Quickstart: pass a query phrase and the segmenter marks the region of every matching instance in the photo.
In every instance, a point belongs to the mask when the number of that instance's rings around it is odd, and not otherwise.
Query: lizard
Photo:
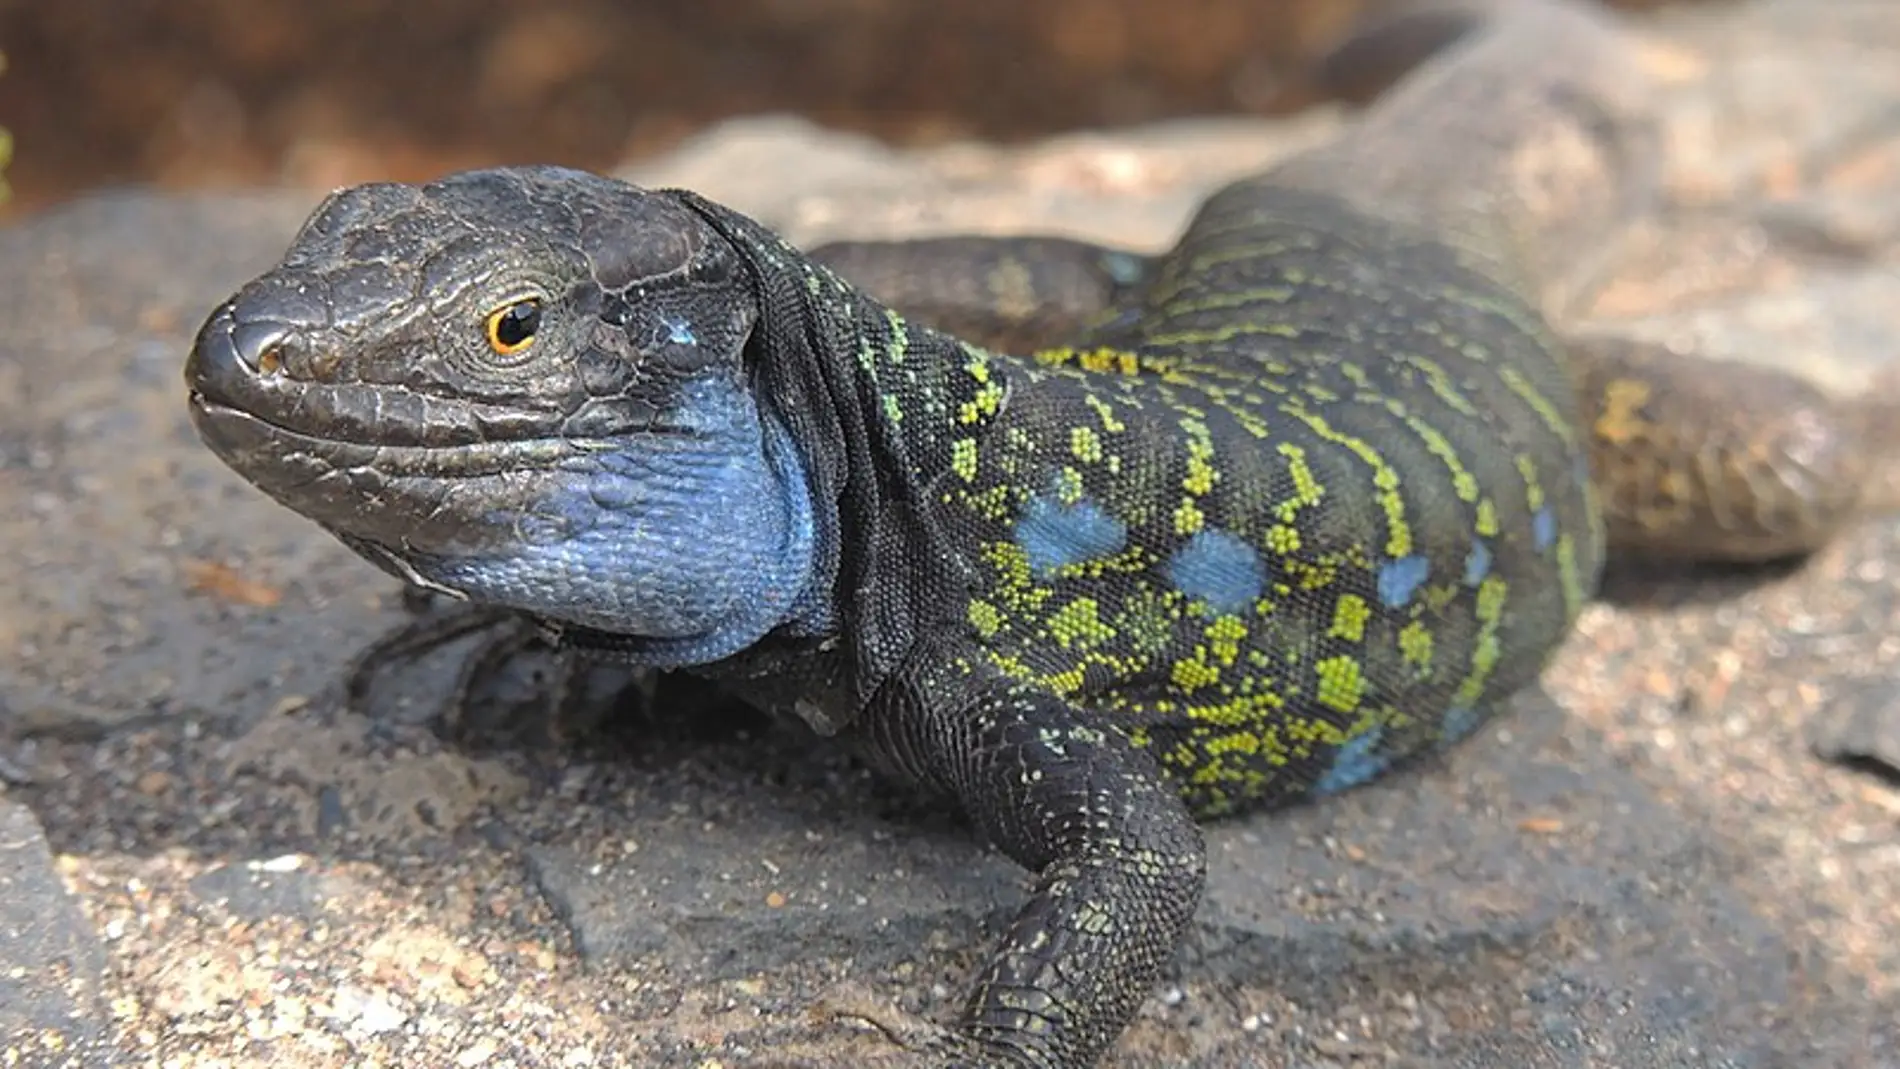
[[[898,1044],[929,1064],[1077,1069],[1095,1064],[1125,1027],[1182,940],[1205,880],[1200,821],[1343,792],[1470,735],[1513,693],[1533,683],[1617,552],[1759,558],[1810,549],[1852,508],[1834,475],[1855,461],[1815,440],[1813,421],[1720,444],[1735,408],[1671,400],[1685,383],[1706,399],[1738,380],[1605,353],[1580,364],[1550,324],[1576,250],[1641,193],[1643,73],[1614,17],[1569,0],[1525,0],[1426,62],[1341,136],[1209,196],[1171,250],[1151,259],[1054,240],[835,248],[816,260],[753,219],[685,190],[650,190],[559,166],[492,167],[418,184],[372,183],[331,194],[275,265],[209,314],[185,364],[191,418],[206,445],[245,479],[406,583],[533,620],[563,645],[648,668],[694,672],[855,747],[887,773],[950,797],[997,849],[1036,875],[1027,900],[978,971],[953,1023],[879,1020]],[[989,287],[970,302],[998,337],[1068,331],[1067,343],[1005,350],[934,328],[900,309],[933,293],[931,263]],[[1050,325],[999,313],[993,282],[1013,276],[1032,310],[1081,269],[1080,320]],[[889,304],[848,279],[854,262],[896,294]],[[1571,186],[1538,160],[1587,156]]]

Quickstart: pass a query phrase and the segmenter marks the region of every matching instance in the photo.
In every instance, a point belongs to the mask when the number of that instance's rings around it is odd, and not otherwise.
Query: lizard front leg
[[[1115,1040],[1170,960],[1198,902],[1205,875],[1203,840],[1186,807],[1147,755],[1099,718],[1055,695],[1002,678],[979,650],[933,659],[931,668],[888,686],[865,724],[873,754],[908,776],[954,797],[991,843],[1037,874],[1033,892],[978,975],[955,1027],[893,1037],[955,1066],[1026,1066],[1067,1069],[1089,1066]]]

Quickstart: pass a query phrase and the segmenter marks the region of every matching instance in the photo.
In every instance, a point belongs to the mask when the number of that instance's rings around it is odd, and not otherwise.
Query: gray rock
[[[1419,1016],[1468,1023],[1442,1034],[1426,1028],[1395,1044],[1405,1064],[1516,1064],[1656,1066],[1773,1064],[1774,1041],[1755,1013],[1756,1002],[1784,1003],[1794,996],[1789,944],[1728,883],[1735,861],[1711,849],[1540,693],[1531,693],[1465,745],[1401,778],[1269,820],[1218,826],[1210,834],[1210,885],[1190,965],[1244,984],[1270,984],[1303,1005],[1416,1005]]]
[[[107,952],[76,902],[66,890],[37,820],[23,805],[0,794],[0,1064],[80,1066],[107,1063],[102,994]]]
[[[1384,1041],[1409,1064],[1590,1066],[1775,1065],[1757,1006],[1793,1000],[1792,946],[1727,885],[1736,861],[1712,849],[1599,748],[1566,732],[1562,711],[1538,693],[1463,747],[1394,779],[1315,806],[1209,827],[1209,887],[1177,971],[1184,983],[1239,989],[1266,986],[1295,1006],[1409,1006],[1408,1014],[1461,1027],[1392,1025]],[[771,784],[733,782],[717,795],[646,781],[621,832],[638,841],[616,847],[611,836],[525,848],[532,878],[570,930],[578,953],[596,968],[629,969],[648,961],[690,962],[706,978],[735,979],[789,968],[806,959],[850,960],[856,969],[896,969],[933,949],[973,951],[1023,900],[1023,874],[961,832],[877,816],[874,796],[827,807]],[[1311,1039],[1289,1033],[1288,1049],[1304,1049]]]
[[[308,655],[315,648],[347,649],[346,625],[384,617],[372,595],[388,585],[339,546],[309,537],[303,521],[282,509],[257,508],[253,490],[207,459],[183,415],[179,375],[184,344],[211,303],[267,264],[310,205],[305,197],[183,199],[157,212],[150,197],[127,195],[94,199],[0,234],[0,257],[17,266],[0,295],[0,318],[12,326],[6,374],[0,375],[0,418],[11,476],[0,488],[0,539],[12,549],[9,623],[18,654],[4,665],[7,709],[22,729],[74,737],[161,717],[220,719],[265,711],[248,697],[262,681],[278,695],[315,693],[334,676],[334,665]],[[236,522],[207,523],[214,514]]]
[[[292,854],[282,858],[220,865],[204,872],[188,882],[189,889],[199,902],[221,914],[252,922],[286,918],[314,921],[325,916],[326,907],[345,907],[362,889],[347,878],[312,869]]]
[[[819,833],[797,808],[773,807],[770,791],[746,791],[716,825],[693,817],[664,817],[638,826],[638,849],[603,863],[570,847],[534,846],[525,851],[532,878],[573,932],[576,949],[588,963],[610,967],[653,954],[693,962],[710,978],[729,979],[779,969],[813,957],[847,958],[871,968],[885,968],[906,959],[923,946],[959,942],[998,923],[1023,881],[1007,860],[988,854],[970,835],[931,834],[853,814],[828,822]]]
[[[1884,770],[1891,777],[1900,778],[1900,684],[1890,678],[1868,678],[1844,686],[1822,713],[1811,720],[1807,727],[1809,741],[1816,754],[1826,760],[1848,763],[1861,763]]]

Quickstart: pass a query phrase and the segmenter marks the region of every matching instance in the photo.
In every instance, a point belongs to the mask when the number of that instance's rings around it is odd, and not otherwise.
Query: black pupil
[[[495,329],[496,340],[503,346],[512,348],[522,345],[534,336],[540,321],[540,308],[535,302],[521,302],[509,307],[498,319]]]

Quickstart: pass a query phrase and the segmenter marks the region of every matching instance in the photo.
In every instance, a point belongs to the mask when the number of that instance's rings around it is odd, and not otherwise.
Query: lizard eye
[[[541,323],[541,303],[531,298],[513,302],[489,314],[484,325],[487,342],[495,354],[502,356],[518,355],[530,347]]]

